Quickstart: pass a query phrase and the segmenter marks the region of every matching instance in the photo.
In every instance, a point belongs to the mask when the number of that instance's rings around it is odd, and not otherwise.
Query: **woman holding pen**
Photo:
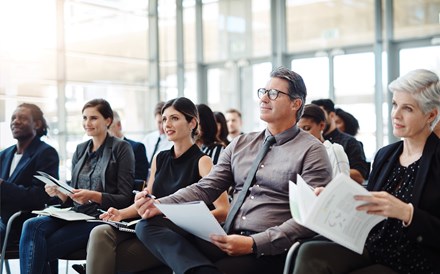
[[[102,99],[94,99],[85,104],[82,110],[83,122],[83,128],[92,139],[78,145],[72,159],[72,180],[70,184],[74,189],[72,194],[67,195],[60,192],[56,186],[46,186],[45,190],[52,197],[58,197],[64,207],[73,207],[75,211],[94,216],[99,216],[98,208],[107,210],[110,206],[121,207],[128,206],[131,202],[134,177],[134,156],[131,146],[126,142],[110,136],[107,131],[113,120],[113,113],[109,103]],[[48,262],[68,255],[78,250],[85,249],[91,229],[100,223],[95,222],[69,221],[45,216],[41,216],[30,219],[24,223],[20,243],[20,266],[22,274],[31,274],[50,273]]]
[[[173,193],[179,189],[195,183],[201,178],[209,173],[212,167],[212,160],[204,154],[194,142],[194,137],[197,133],[197,129],[199,120],[196,106],[187,98],[181,97],[167,101],[162,110],[163,127],[168,139],[175,144],[170,150],[162,151],[153,158],[149,180],[145,194],[150,193],[157,197],[162,197]],[[107,274],[119,271],[128,272],[133,272],[162,265],[132,233],[121,232],[109,225],[103,225],[95,228],[91,232],[87,250],[86,272],[96,274]],[[134,205],[127,208],[121,209],[111,208],[99,217],[105,220],[119,221],[126,219],[139,218]],[[229,207],[226,191],[213,204],[212,213],[220,223],[225,220]]]

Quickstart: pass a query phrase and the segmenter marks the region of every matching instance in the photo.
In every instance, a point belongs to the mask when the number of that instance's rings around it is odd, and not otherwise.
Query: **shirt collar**
[[[294,138],[299,133],[299,129],[296,124],[290,128],[274,136],[276,140],[276,144],[277,146],[281,145]],[[265,134],[264,140],[265,139],[270,135],[272,135],[266,127]]]

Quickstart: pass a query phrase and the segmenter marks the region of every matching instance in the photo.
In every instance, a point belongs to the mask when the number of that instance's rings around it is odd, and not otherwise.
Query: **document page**
[[[191,233],[198,237],[207,241],[210,241],[209,236],[213,234],[220,235],[226,235],[226,233],[212,214],[204,202],[198,201],[194,202],[179,204],[162,204],[158,203],[154,205],[168,218],[174,223],[190,233]]]
[[[327,185],[314,202],[308,204],[302,201],[303,197],[308,197],[309,192],[306,187],[300,187],[301,184],[306,183],[301,179],[297,179],[297,186],[290,189],[295,193],[290,197],[298,199],[297,203],[298,207],[307,206],[310,210],[299,209],[299,212],[307,212],[305,216],[301,216],[300,223],[312,230],[360,254],[362,253],[367,236],[373,227],[380,222],[385,219],[385,217],[367,214],[363,211],[356,210],[356,207],[363,202],[354,200],[354,195],[370,195],[368,191],[345,174],[339,174]]]
[[[63,219],[69,221],[77,221],[84,220],[95,219],[94,217],[81,213],[71,210],[71,208],[63,208],[49,207],[43,210],[36,210],[32,211],[32,213],[40,215],[56,217],[56,218]]]
[[[59,180],[46,173],[41,171],[36,171],[41,175],[34,175],[34,177],[40,180],[46,184],[50,186],[58,186],[58,190],[63,193],[67,195],[72,194],[74,189],[66,183]]]

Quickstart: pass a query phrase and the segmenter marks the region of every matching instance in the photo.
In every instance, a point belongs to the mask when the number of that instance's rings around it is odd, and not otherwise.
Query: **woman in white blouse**
[[[325,121],[325,114],[323,110],[318,106],[313,104],[309,104],[304,107],[304,112],[298,124],[300,128],[314,136],[321,141],[326,148],[332,166],[333,172],[333,177],[340,173],[350,175],[350,168],[348,158],[342,146],[336,143],[332,143],[328,140],[324,140],[323,133],[326,124]]]

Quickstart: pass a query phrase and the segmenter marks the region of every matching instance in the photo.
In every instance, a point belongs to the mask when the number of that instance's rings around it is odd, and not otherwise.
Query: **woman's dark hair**
[[[335,108],[335,112],[338,117],[344,121],[345,130],[344,132],[353,136],[354,136],[358,133],[360,126],[359,128],[359,123],[357,119],[351,114],[341,109],[337,108],[336,110]]]
[[[205,104],[198,104],[197,107],[199,115],[201,131],[202,131],[201,138],[202,142],[205,146],[209,146],[215,143],[216,143],[217,139],[216,137],[217,133],[217,126],[214,115],[210,107]]]
[[[218,111],[215,111],[214,113],[214,117],[217,123],[220,123],[220,131],[218,135],[219,139],[219,141],[225,145],[226,147],[229,143],[229,139],[228,141],[227,137],[229,133],[228,132],[226,119],[223,113]]]
[[[172,99],[166,102],[162,108],[161,112],[162,116],[164,112],[168,107],[173,107],[178,111],[183,114],[188,123],[190,123],[192,119],[196,119],[196,125],[194,129],[192,131],[192,137],[196,136],[198,133],[198,129],[199,118],[197,109],[193,102],[189,99],[185,97],[177,97],[179,98]]]
[[[32,117],[34,121],[41,121],[41,127],[36,130],[36,134],[39,138],[40,137],[47,135],[49,127],[44,117],[44,115],[42,111],[37,105],[28,103],[21,103],[17,108],[23,107],[29,109],[31,112]]]
[[[318,105],[312,104],[306,104],[304,108],[303,114],[301,118],[306,118],[310,119],[317,124],[319,124],[326,121],[325,116],[324,110],[321,109]]]
[[[113,123],[113,113],[112,109],[110,105],[106,100],[102,99],[93,99],[85,104],[82,110],[83,113],[86,108],[96,107],[96,108],[105,119],[110,118],[111,118],[111,122],[108,127]]]

